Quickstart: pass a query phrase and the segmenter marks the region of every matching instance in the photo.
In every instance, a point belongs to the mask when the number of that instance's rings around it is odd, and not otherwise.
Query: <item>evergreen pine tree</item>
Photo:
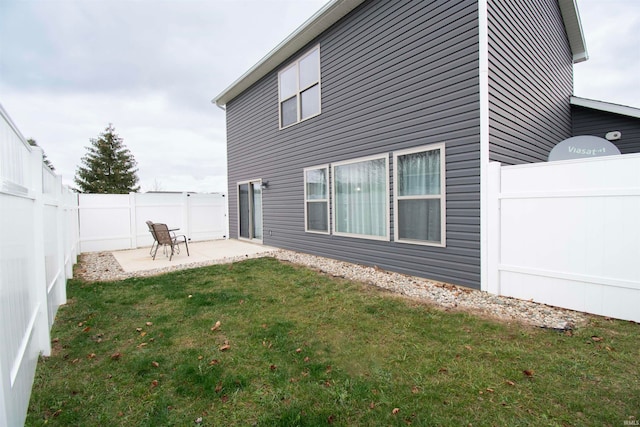
[[[74,180],[78,187],[78,191],[85,193],[122,194],[139,191],[136,162],[133,156],[123,143],[123,139],[116,134],[114,126],[110,123],[103,133],[96,139],[90,139],[91,146],[87,147],[87,154],[81,159],[82,165],[78,167]]]

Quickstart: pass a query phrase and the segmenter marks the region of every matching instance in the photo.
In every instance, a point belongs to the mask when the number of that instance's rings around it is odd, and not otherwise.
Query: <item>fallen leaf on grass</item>
[[[392,415],[393,413],[394,415],[398,413],[399,413],[400,409],[396,407],[396,409],[395,407],[392,411]]]
[[[230,349],[230,345],[227,343],[226,343],[220,347],[219,350],[222,351],[226,351]]]
[[[93,359],[97,356],[96,355],[95,353],[91,353],[86,357],[89,359]]]
[[[297,348],[295,351],[297,352],[295,353],[299,353],[303,351],[302,350],[301,348]]]
[[[601,337],[596,336],[592,336],[591,339],[595,342],[599,342],[603,340],[603,338]]]
[[[121,358],[122,354],[120,352],[116,352],[111,355],[111,359],[114,360],[119,360]]]
[[[157,361],[153,361],[152,364],[152,366],[157,367],[155,368],[159,367],[159,363]]]
[[[215,392],[218,393],[222,390],[223,387],[221,383],[217,384],[215,388]]]
[[[534,373],[534,371],[532,370],[523,370],[523,374],[528,377],[533,377]]]
[[[369,409],[373,410],[375,407],[375,403],[373,402],[372,401],[369,405]]]
[[[490,393],[494,393],[494,389],[490,388],[486,388],[486,391]]]
[[[306,362],[309,362],[310,358],[308,356],[303,359],[305,363]]]
[[[419,388],[417,386],[413,386],[411,392],[414,394],[419,393]]]
[[[216,359],[212,359],[209,363],[210,367],[211,366],[218,364],[220,362]]]
[[[137,346],[137,348],[141,348],[147,345],[147,343],[145,342],[141,343]]]
[[[151,384],[152,387],[156,387],[158,386],[158,382],[157,380],[153,380]]]
[[[277,368],[277,366],[273,364],[271,366],[270,364],[270,369],[271,371],[275,371]]]
[[[506,380],[506,382],[505,380],[506,384],[511,385],[509,386],[514,386],[515,384],[514,382],[510,380]]]
[[[221,324],[221,322],[220,321],[216,321],[215,325],[212,328],[211,326],[211,331],[214,331],[220,328]]]
[[[223,395],[221,398],[222,403],[226,403],[229,399],[227,395]]]
[[[91,330],[91,327],[88,326],[84,328],[83,331],[83,332],[87,332]]]
[[[146,326],[151,326],[154,324],[151,322],[146,322]]]
[[[197,417],[199,418],[196,418],[194,422],[197,424],[198,424],[202,423],[203,419],[202,417]]]
[[[137,328],[136,329],[137,332],[142,332],[142,328],[139,327]]]

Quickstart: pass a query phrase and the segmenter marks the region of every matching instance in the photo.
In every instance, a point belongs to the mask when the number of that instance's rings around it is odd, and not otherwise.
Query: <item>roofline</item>
[[[211,101],[222,108],[229,102],[277,67],[294,54],[366,0],[332,0],[301,25],[290,35],[267,54],[256,64],[225,89]],[[577,6],[576,0],[559,0],[560,9],[573,57],[574,64],[588,59],[585,42]]]
[[[588,55],[583,31],[577,4],[575,0],[559,0],[559,5],[569,43],[573,56],[573,63],[577,63],[585,61],[588,59]]]
[[[301,25],[295,31],[268,53],[256,64],[212,100],[217,106],[221,107],[244,91],[318,36],[366,0],[332,0]]]
[[[602,101],[594,100],[572,96],[570,100],[571,105],[583,107],[601,111],[640,119],[640,108],[631,107]]]

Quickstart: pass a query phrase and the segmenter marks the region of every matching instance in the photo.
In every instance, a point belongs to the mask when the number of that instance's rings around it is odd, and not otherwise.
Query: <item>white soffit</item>
[[[576,0],[559,0],[559,5],[570,46],[573,56],[573,62],[577,63],[585,61],[588,59],[588,55],[581,23]]]
[[[211,101],[221,107],[247,89],[261,78],[270,72],[339,20],[365,1],[363,0],[332,0],[304,23],[249,70]]]
[[[597,110],[605,112],[617,114],[640,119],[640,109],[632,107],[600,101],[577,97],[572,96],[570,99],[570,103],[574,105]]]

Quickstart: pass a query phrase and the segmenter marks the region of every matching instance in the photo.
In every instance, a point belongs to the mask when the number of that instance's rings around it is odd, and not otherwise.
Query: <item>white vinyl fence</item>
[[[640,322],[640,154],[589,159],[507,166],[491,163],[489,173],[489,246],[487,291],[496,294],[516,297],[580,311]]]
[[[66,279],[71,276],[78,249],[77,196],[63,186],[60,178],[43,165],[41,148],[31,148],[0,105],[0,234],[2,238],[0,245],[0,427],[22,425],[26,417],[28,403],[39,354],[49,355],[51,350],[49,333],[58,307],[66,301]]]
[[[146,221],[165,223],[171,228],[180,228],[179,233],[187,236],[190,241],[203,241],[227,238],[228,234],[227,207],[225,194],[165,193],[132,193],[123,195],[113,194],[79,194],[80,250],[84,252],[130,249],[152,245],[153,240],[147,226]]]

